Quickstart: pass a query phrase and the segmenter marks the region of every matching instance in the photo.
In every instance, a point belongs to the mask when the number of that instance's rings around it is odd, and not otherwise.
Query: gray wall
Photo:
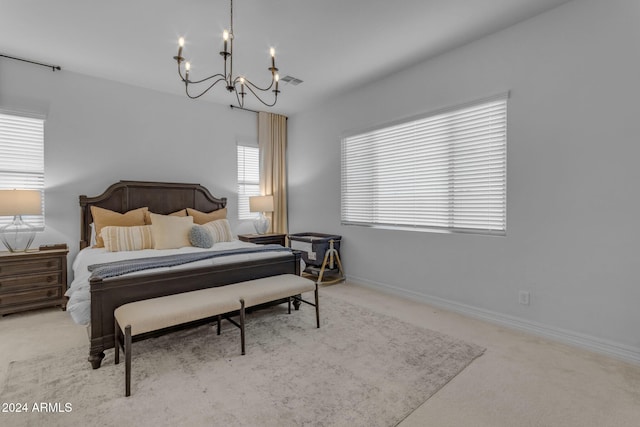
[[[628,0],[577,0],[483,39],[346,94],[313,109],[295,115],[289,119],[290,232],[315,231],[343,234],[343,259],[349,278],[355,281],[626,358],[640,362],[640,281],[636,267],[640,259],[640,203],[638,196],[640,146],[639,142],[640,57],[638,53],[640,2]],[[396,231],[340,225],[340,140],[342,134],[510,90],[508,117],[508,204],[506,237]],[[531,291],[530,306],[518,305],[518,291]]]
[[[65,71],[58,72],[2,58],[0,62],[0,108],[44,113],[47,118],[45,124],[45,231],[38,234],[35,244],[67,242],[73,254],[77,253],[80,229],[78,196],[82,194],[92,196],[100,194],[108,185],[122,179],[198,183],[208,188],[215,196],[228,198],[230,220],[236,219],[236,141],[257,141],[256,115],[232,110],[228,107],[143,89]]]

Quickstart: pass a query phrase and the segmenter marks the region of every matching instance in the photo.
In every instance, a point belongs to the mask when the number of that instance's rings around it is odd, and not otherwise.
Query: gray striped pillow
[[[208,230],[212,237],[214,243],[223,242],[229,242],[233,240],[233,236],[230,227],[230,225],[227,219],[218,219],[220,220],[215,220],[202,225],[202,226]]]

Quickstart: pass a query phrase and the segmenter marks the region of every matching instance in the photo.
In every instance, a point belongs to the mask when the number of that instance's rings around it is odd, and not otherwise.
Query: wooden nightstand
[[[286,234],[246,234],[238,235],[239,240],[259,244],[277,244],[285,246],[285,240]]]
[[[39,308],[53,306],[59,306],[64,310],[66,306],[66,298],[64,294],[67,289],[67,258],[68,248],[42,251],[37,250],[25,252],[0,252],[0,315],[19,312]]]

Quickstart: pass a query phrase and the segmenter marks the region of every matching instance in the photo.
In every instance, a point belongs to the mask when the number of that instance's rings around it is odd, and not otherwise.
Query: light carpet
[[[53,354],[11,363],[0,401],[6,403],[20,403],[26,412],[0,414],[3,425],[106,425],[201,426],[395,426],[484,352],[483,348],[433,331],[415,326],[347,302],[321,295],[321,329],[315,328],[314,308],[304,305],[289,316],[286,312],[286,304],[249,314],[247,320],[247,355],[240,356],[239,330],[226,322],[220,337],[211,324],[134,343],[132,366],[132,396],[124,398],[124,363],[113,365],[113,350],[108,351],[100,369],[92,370],[87,360],[87,347],[73,348],[63,354]]]

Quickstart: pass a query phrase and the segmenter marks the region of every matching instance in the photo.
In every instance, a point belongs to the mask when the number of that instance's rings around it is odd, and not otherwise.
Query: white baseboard
[[[618,343],[584,334],[551,326],[488,310],[483,309],[441,298],[353,276],[347,275],[347,281],[385,292],[422,302],[471,317],[480,319],[503,326],[533,334],[556,341],[571,345],[602,354],[624,361],[640,365],[640,348]]]

